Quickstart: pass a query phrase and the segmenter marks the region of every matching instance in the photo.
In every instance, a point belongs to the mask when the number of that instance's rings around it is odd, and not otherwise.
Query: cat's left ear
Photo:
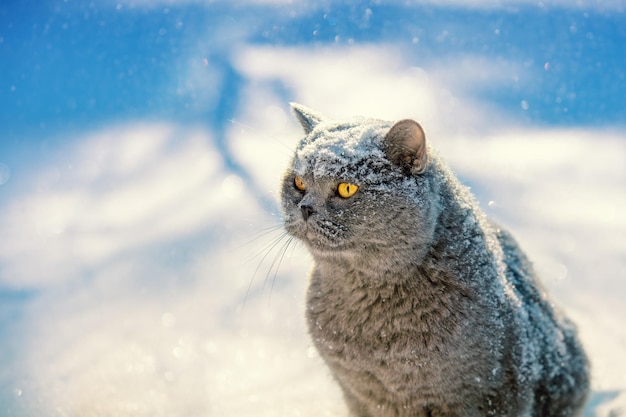
[[[413,174],[421,174],[425,170],[428,160],[425,135],[423,130],[417,122],[409,119],[398,121],[389,131],[384,138],[385,149],[388,159],[393,163],[406,169]]]
[[[304,130],[307,135],[315,128],[315,126],[323,120],[323,117],[319,114],[308,108],[302,105],[292,102],[290,104],[298,120],[302,126]]]

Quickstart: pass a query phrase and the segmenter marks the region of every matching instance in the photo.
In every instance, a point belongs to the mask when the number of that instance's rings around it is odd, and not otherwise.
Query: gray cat
[[[419,123],[407,119],[394,124],[363,118],[332,122],[301,105],[291,105],[307,136],[299,144],[284,178],[281,194],[286,231],[306,244],[315,261],[307,297],[307,320],[315,345],[341,387],[352,415],[361,417],[406,416],[578,416],[589,390],[589,365],[572,323],[553,305],[538,282],[529,261],[508,232],[488,220],[467,189],[463,187],[426,141]]]

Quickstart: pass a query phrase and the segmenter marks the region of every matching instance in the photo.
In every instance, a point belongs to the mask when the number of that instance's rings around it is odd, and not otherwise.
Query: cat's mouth
[[[318,253],[326,253],[330,251],[335,253],[344,249],[347,243],[348,231],[346,227],[327,220],[309,218],[309,220],[298,225],[295,235],[305,243],[312,250]]]
[[[341,245],[342,240],[337,232],[333,230],[329,230],[328,228],[320,227],[313,222],[305,224],[305,236],[306,240],[312,244],[317,247],[324,248],[324,247],[331,248],[335,248]]]

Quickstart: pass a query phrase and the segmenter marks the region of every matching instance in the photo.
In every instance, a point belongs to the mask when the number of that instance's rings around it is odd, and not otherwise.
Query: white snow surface
[[[0,344],[0,353],[11,360],[0,371],[0,414],[10,416],[348,416],[339,391],[306,334],[303,302],[311,260],[302,246],[281,239],[279,210],[263,202],[275,200],[281,176],[302,133],[286,102],[272,86],[276,79],[289,86],[299,101],[334,118],[357,115],[395,120],[412,115],[423,123],[427,138],[477,196],[484,210],[512,231],[532,259],[553,297],[577,323],[593,364],[593,394],[584,416],[626,416],[626,245],[626,131],[605,129],[530,129],[515,126],[488,106],[445,90],[439,80],[415,75],[381,49],[369,47],[344,54],[338,62],[331,51],[251,48],[239,51],[235,58],[250,82],[243,94],[237,120],[227,132],[229,150],[246,174],[231,170],[208,129],[165,124],[130,123],[79,136],[46,166],[34,167],[18,193],[5,200],[0,221],[0,284],[5,288],[35,291],[9,340]],[[359,91],[349,88],[358,82],[375,84],[376,100],[360,100]],[[457,123],[451,126],[445,103],[454,103]],[[316,74],[314,70],[333,67],[333,74]],[[419,113],[423,107],[430,108],[427,121]],[[399,84],[407,100],[396,97]]]

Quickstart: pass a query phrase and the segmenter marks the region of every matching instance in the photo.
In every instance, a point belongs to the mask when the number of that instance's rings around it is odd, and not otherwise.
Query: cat
[[[314,259],[307,296],[307,323],[314,344],[340,386],[351,415],[360,417],[441,416],[578,416],[589,392],[589,363],[573,325],[549,300],[525,254],[508,232],[488,219],[466,187],[461,184],[427,141],[421,125],[409,119],[394,123],[363,118],[334,122],[301,105],[292,103],[292,108],[306,135],[299,143],[282,183],[280,194],[286,232],[304,243]]]

